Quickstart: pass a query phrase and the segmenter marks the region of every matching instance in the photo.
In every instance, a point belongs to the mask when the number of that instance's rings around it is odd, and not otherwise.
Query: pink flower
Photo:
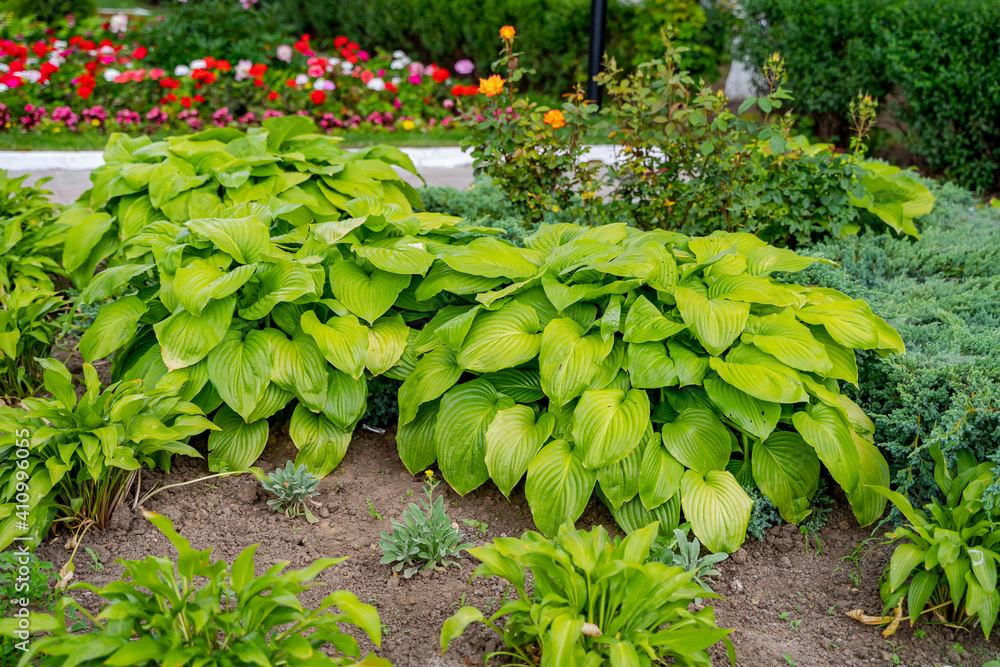
[[[455,71],[460,74],[465,75],[471,74],[474,71],[475,67],[474,63],[470,60],[466,59],[463,59],[456,62],[454,66]]]
[[[402,108],[402,104],[398,98],[394,98],[393,103],[393,105],[397,110]]]
[[[416,85],[420,84],[422,80],[421,76],[418,74],[411,74],[408,79],[409,83]]]
[[[358,58],[362,61],[364,62],[369,60],[370,56],[367,51],[362,50],[357,53]]]
[[[268,109],[264,111],[263,117],[265,120],[272,117],[279,117],[284,116],[284,113],[280,111],[272,109]]]
[[[160,68],[154,68],[149,71],[148,75],[150,79],[155,80],[162,78],[165,74],[164,70]]]
[[[290,63],[292,59],[294,52],[291,46],[284,44],[277,46],[276,53],[276,57],[283,62]]]
[[[314,78],[322,76],[326,72],[326,68],[322,66],[315,65],[308,67],[307,73],[310,77],[314,77]]]
[[[361,72],[360,77],[363,83],[367,84],[371,80],[376,77],[373,72],[366,70]]]

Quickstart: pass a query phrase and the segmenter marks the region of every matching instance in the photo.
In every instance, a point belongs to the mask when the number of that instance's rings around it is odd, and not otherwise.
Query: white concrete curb
[[[0,151],[0,168],[15,172],[60,171],[91,171],[103,164],[103,153],[99,151]],[[470,168],[473,163],[473,158],[469,153],[458,147],[401,147],[402,151],[412,159],[417,169],[441,169]],[[610,164],[615,159],[613,145],[596,145],[589,148],[588,159]]]

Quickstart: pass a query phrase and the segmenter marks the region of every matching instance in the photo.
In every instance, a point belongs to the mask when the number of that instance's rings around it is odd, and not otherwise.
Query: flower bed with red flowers
[[[197,131],[207,127],[249,127],[271,116],[295,114],[312,116],[325,131],[352,130],[394,131],[453,127],[463,112],[475,114],[480,89],[470,80],[461,80],[456,74],[471,74],[474,66],[467,60],[457,62],[453,71],[440,66],[412,61],[403,51],[370,53],[346,37],[335,38],[331,53],[319,53],[307,34],[290,44],[280,44],[258,62],[246,60],[231,61],[219,54],[175,65],[171,70],[144,64],[156,47],[131,40],[127,22],[105,24],[105,37],[99,39],[91,33],[77,34],[61,40],[52,30],[46,38],[34,40],[0,39],[0,132],[67,133],[120,131],[155,133],[162,131]]]

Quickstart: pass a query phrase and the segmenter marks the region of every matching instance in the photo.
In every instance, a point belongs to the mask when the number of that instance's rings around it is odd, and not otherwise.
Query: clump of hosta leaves
[[[0,300],[18,285],[27,290],[37,289],[54,291],[51,275],[59,275],[63,272],[54,258],[65,239],[66,233],[64,226],[53,223],[58,208],[50,198],[52,193],[41,188],[50,178],[39,179],[34,187],[24,185],[25,175],[15,178],[8,178],[6,170],[0,170]]]
[[[254,556],[257,545],[248,546],[232,564],[211,560],[211,549],[196,551],[165,516],[144,511],[144,516],[173,544],[178,554],[176,563],[166,558],[149,556],[144,560],[118,560],[124,567],[122,578],[102,588],[81,581],[69,589],[86,589],[107,601],[100,613],[94,616],[70,596],[57,601],[53,615],[31,613],[28,620],[35,637],[19,665],[98,667],[104,665],[152,666],[165,664],[228,667],[236,665],[286,665],[290,667],[392,667],[388,661],[369,655],[361,662],[358,642],[339,627],[343,622],[364,632],[376,647],[380,645],[381,627],[377,610],[347,591],[331,591],[314,610],[303,605],[297,596],[316,585],[312,582],[318,575],[346,559],[322,557],[303,569],[285,572],[288,562],[278,563],[256,578]],[[86,616],[93,626],[82,633],[67,623],[67,616]],[[0,620],[0,633],[11,635],[18,628],[17,619]]]
[[[297,467],[289,460],[284,468],[279,468],[260,480],[265,490],[273,493],[278,497],[268,500],[267,504],[275,510],[293,518],[303,514],[311,524],[318,521],[311,512],[306,502],[308,498],[318,495],[319,478],[309,471],[307,467],[303,464]]]
[[[462,550],[472,547],[472,543],[461,543],[462,536],[447,515],[442,497],[433,498],[433,492],[439,482],[429,476],[425,483],[426,500],[421,500],[419,505],[411,502],[403,515],[403,521],[391,520],[393,528],[391,533],[381,532],[379,545],[383,553],[381,564],[393,564],[393,570],[408,579],[421,570],[441,569],[448,565],[461,566],[451,559],[459,555]]]
[[[928,450],[935,462],[934,477],[940,491],[940,500],[934,499],[921,510],[914,507],[904,495],[878,485],[873,490],[889,499],[907,520],[886,537],[898,543],[882,578],[881,591],[886,616],[865,616],[861,610],[850,611],[849,615],[868,624],[887,624],[883,636],[892,635],[901,621],[908,619],[911,625],[921,620],[968,628],[979,625],[988,641],[1000,608],[1000,591],[996,588],[1000,567],[1000,507],[996,503],[997,474],[994,462],[978,462],[970,450],[958,450],[954,466],[949,466],[936,442]]]
[[[55,292],[39,288],[26,288],[21,284],[16,284],[12,291],[4,293],[0,287],[0,394],[5,398],[21,398],[35,394],[41,388],[43,368],[36,359],[48,358],[60,328],[60,318],[66,314],[68,304]]]
[[[130,493],[141,469],[162,469],[169,472],[172,456],[176,453],[201,457],[187,442],[191,436],[216,428],[197,406],[182,397],[180,387],[167,381],[156,388],[143,387],[141,381],[122,381],[103,387],[92,364],[83,364],[84,382],[74,379],[64,365],[55,359],[38,359],[44,371],[44,388],[53,398],[27,398],[22,401],[23,408],[0,407],[0,460],[19,462],[0,469],[0,549],[10,544],[15,536],[26,535],[40,540],[55,519],[73,527],[91,522],[101,529]],[[83,392],[78,398],[77,388],[82,384]]]
[[[527,532],[520,538],[496,538],[490,546],[471,548],[469,553],[481,561],[473,577],[502,577],[517,591],[517,598],[506,600],[489,619],[476,607],[462,607],[444,623],[439,641],[443,652],[473,622],[481,622],[500,634],[509,651],[496,654],[515,657],[518,664],[569,665],[712,665],[707,649],[722,640],[731,663],[735,664],[735,648],[727,636],[732,631],[718,628],[711,605],[692,613],[688,608],[697,596],[719,598],[691,581],[693,572],[647,559],[660,527],[656,521],[623,539],[611,538],[602,526],[586,532],[564,523],[551,540],[536,532]],[[526,583],[526,569],[534,576],[530,595]]]
[[[713,566],[729,557],[729,553],[711,553],[701,556],[702,547],[698,539],[694,538],[689,542],[685,531],[675,527],[673,531],[673,538],[669,540],[660,536],[652,547],[649,559],[658,562],[680,567],[689,572],[693,572],[692,581],[698,584],[708,593],[715,593],[710,585],[709,580],[722,574]],[[695,598],[695,604],[701,604],[700,598]]]

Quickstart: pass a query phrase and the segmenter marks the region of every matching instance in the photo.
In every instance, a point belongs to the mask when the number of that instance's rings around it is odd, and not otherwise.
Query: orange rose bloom
[[[556,109],[552,109],[545,113],[543,117],[543,122],[550,125],[554,129],[558,129],[566,125],[566,121],[563,112]]]
[[[516,32],[514,26],[503,26],[500,30],[500,35],[503,39],[510,40],[514,38]]]
[[[505,81],[501,76],[495,74],[486,79],[479,79],[479,90],[488,97],[492,97],[501,93],[502,92]]]

